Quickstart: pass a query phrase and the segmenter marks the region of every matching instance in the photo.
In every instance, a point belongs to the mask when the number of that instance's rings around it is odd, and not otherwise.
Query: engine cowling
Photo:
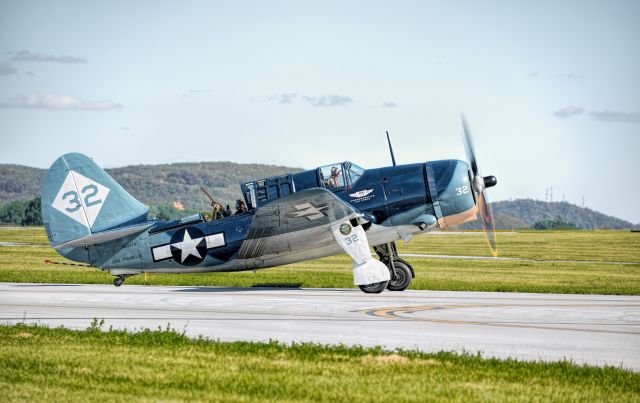
[[[442,229],[476,220],[477,209],[474,190],[472,185],[469,167],[466,162],[458,160],[441,160],[426,163],[427,185],[435,215],[438,221],[438,226]]]

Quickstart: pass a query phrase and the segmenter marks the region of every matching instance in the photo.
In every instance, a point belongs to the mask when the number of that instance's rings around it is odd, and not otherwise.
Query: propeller
[[[471,169],[472,176],[472,184],[476,198],[478,210],[478,220],[480,221],[491,252],[493,256],[497,256],[497,244],[496,239],[495,224],[489,198],[487,192],[487,188],[497,185],[497,180],[495,176],[482,176],[479,169],[471,132],[468,126],[466,118],[462,114],[463,136],[463,140],[468,161]]]

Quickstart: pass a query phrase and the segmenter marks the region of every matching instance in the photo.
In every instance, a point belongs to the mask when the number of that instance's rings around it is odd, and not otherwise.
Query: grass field
[[[640,234],[626,231],[524,231],[498,234],[500,256],[551,261],[508,261],[414,258],[405,258],[414,266],[416,277],[411,285],[413,289],[534,292],[555,293],[640,294]],[[353,287],[350,260],[346,255],[333,257],[254,272],[170,275],[152,274],[128,278],[126,284],[228,286],[248,287],[264,285],[285,284],[307,287]],[[65,261],[50,247],[5,247],[0,247],[0,282],[91,283],[110,283],[113,277],[96,269],[45,264],[44,260]],[[488,256],[486,241],[481,233],[470,232],[461,234],[427,235],[417,237],[408,245],[398,241],[399,253],[472,256]],[[47,241],[42,228],[0,228],[0,242],[17,242],[46,245]],[[615,265],[607,262],[637,262],[631,265]],[[559,260],[578,260],[598,263],[564,262]]]
[[[529,363],[510,360],[483,359],[473,356],[448,353],[386,352],[376,349],[333,347],[305,344],[286,347],[276,343],[223,343],[204,340],[191,340],[173,331],[144,331],[134,334],[118,331],[101,331],[98,325],[81,332],[22,325],[0,327],[0,393],[3,401],[123,401],[131,400],[248,401],[443,401],[591,401],[630,402],[640,400],[640,374],[610,367],[602,368],[579,366],[568,363]]]

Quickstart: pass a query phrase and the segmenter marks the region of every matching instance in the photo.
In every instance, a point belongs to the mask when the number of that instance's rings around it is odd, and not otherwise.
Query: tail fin
[[[49,241],[54,246],[98,232],[146,221],[148,207],[138,201],[128,193],[110,176],[87,156],[77,153],[70,153],[62,156],[55,161],[48,171],[42,186],[41,196],[43,220]]]

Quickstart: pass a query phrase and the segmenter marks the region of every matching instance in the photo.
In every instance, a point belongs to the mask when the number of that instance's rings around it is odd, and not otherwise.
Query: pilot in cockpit
[[[338,187],[342,185],[339,182],[339,177],[341,173],[341,171],[338,167],[334,166],[331,169],[330,178],[326,181],[327,187],[332,188]]]

